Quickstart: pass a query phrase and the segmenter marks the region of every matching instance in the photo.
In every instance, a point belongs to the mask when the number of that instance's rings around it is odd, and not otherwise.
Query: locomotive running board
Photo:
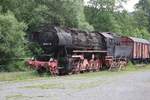
[[[107,51],[97,50],[75,50],[72,52],[77,53],[107,53]]]

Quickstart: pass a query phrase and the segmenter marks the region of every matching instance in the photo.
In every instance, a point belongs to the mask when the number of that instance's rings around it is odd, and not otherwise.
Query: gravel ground
[[[126,74],[113,76],[102,76],[89,78],[72,76],[61,77],[51,78],[44,79],[32,80],[17,82],[0,82],[0,100],[150,100],[150,71],[145,71],[141,72],[134,72]]]

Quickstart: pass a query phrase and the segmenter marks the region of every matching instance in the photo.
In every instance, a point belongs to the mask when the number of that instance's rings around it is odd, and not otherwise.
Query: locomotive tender
[[[91,32],[81,31],[76,29],[70,28],[64,28],[52,26],[45,26],[47,27],[42,27],[38,30],[30,34],[30,41],[38,43],[42,48],[44,51],[44,55],[50,55],[44,57],[47,58],[47,61],[42,61],[37,59],[35,60],[29,60],[28,63],[31,67],[39,71],[43,71],[43,69],[49,70],[52,75],[63,74],[74,73],[78,73],[88,71],[99,71],[100,69],[116,67],[117,66],[120,68],[125,65],[126,65],[128,60],[132,60],[132,61],[136,60],[141,61],[148,61],[150,57],[150,44],[147,40],[138,38],[128,37],[117,36],[117,34],[109,32]]]

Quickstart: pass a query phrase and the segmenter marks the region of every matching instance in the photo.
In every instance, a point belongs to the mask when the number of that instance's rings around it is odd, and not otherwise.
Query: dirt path
[[[134,72],[126,74],[121,75],[109,76],[101,76],[91,77],[71,76],[63,77],[49,78],[45,79],[31,80],[19,82],[0,82],[0,100],[150,100],[150,71],[144,71],[142,72]]]

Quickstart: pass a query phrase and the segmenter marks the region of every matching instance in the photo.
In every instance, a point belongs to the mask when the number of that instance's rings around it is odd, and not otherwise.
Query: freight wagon
[[[120,45],[125,47],[126,48],[127,48],[123,54],[127,54],[127,52],[131,52],[130,53],[130,54],[128,53],[128,55],[123,55],[129,58],[132,62],[137,63],[144,62],[148,62],[150,58],[150,49],[149,51],[150,42],[148,40],[139,38],[131,37],[121,37]]]

